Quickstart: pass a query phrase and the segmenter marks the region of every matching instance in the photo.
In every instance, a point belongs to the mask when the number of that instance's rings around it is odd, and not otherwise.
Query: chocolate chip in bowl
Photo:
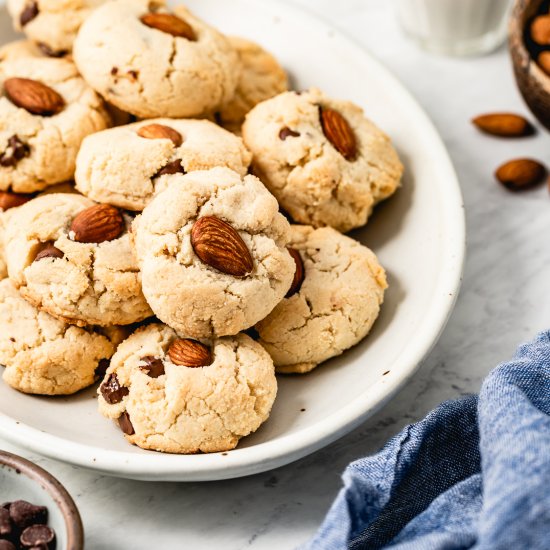
[[[77,508],[72,498],[58,480],[39,466],[21,457],[4,451],[0,451],[0,525],[0,550],[17,550],[21,548],[38,548],[45,550],[83,550],[84,536],[82,522]]]
[[[516,0],[514,6],[510,22],[509,39],[509,46],[517,85],[525,101],[533,113],[546,128],[550,129],[550,64],[548,60],[550,49],[550,2],[546,0]]]

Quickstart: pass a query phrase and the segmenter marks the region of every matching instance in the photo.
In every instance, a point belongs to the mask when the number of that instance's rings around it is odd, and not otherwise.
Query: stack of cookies
[[[143,448],[174,453],[227,451],[267,420],[278,391],[275,373],[305,373],[363,340],[377,318],[387,284],[384,271],[373,252],[343,233],[364,225],[376,204],[398,189],[403,168],[388,138],[354,104],[330,98],[319,90],[289,91],[286,73],[272,55],[247,39],[226,37],[181,6],[171,9],[160,0],[70,0],[60,9],[57,0],[7,0],[14,23],[28,38],[0,48],[0,363],[5,366],[3,381],[21,392],[45,395],[69,395],[98,382],[99,412],[117,422],[128,441]]]

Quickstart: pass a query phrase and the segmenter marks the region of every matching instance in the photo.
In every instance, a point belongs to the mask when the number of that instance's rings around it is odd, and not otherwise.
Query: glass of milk
[[[447,55],[465,56],[486,53],[498,47],[504,40],[506,36],[507,22],[511,6],[511,0],[398,0],[398,17],[404,32],[427,50]]]

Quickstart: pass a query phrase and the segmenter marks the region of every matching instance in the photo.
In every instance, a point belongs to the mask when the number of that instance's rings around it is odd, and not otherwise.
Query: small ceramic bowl
[[[546,128],[550,130],[550,76],[543,71],[532,57],[531,52],[537,53],[540,48],[532,41],[526,28],[526,24],[536,15],[544,0],[515,0],[510,22],[509,35],[509,45],[516,81],[522,96],[533,113]]]
[[[59,481],[39,466],[23,458],[7,452],[0,451],[0,502],[7,502],[17,500],[25,500],[33,504],[46,506],[48,510],[48,525],[55,530],[58,550],[83,550],[84,536],[81,518],[74,501]]]

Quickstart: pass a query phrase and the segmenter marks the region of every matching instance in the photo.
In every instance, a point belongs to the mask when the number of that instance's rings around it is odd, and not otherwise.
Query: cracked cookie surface
[[[0,91],[4,94],[0,98],[0,190],[11,190],[16,192],[29,193],[43,189],[51,185],[73,179],[77,152],[84,137],[109,126],[110,120],[101,98],[79,76],[73,63],[67,59],[29,58],[7,60],[0,63]],[[59,113],[48,116],[41,116],[16,105],[5,95],[4,82],[11,78],[22,78],[34,80],[46,85],[59,94],[65,102]]]
[[[327,359],[337,356],[363,339],[370,330],[379,313],[387,285],[385,273],[373,252],[356,241],[330,228],[315,229],[308,226],[291,226],[291,238],[288,246],[298,251],[303,263],[305,276],[298,292],[282,300],[269,315],[255,327],[259,334],[259,341],[272,356],[278,373],[303,373],[308,372]]]
[[[249,112],[241,130],[245,144],[252,151],[254,171],[262,180],[296,222],[316,226],[332,226],[343,233],[365,224],[375,204],[391,195],[398,188],[403,169],[402,165],[388,137],[364,116],[362,109],[352,103],[329,98],[316,88],[301,93],[287,92],[261,103]],[[356,144],[356,156],[348,161],[325,136],[320,119],[320,108],[335,110],[343,116],[355,136]]]
[[[241,67],[241,72],[233,98],[218,109],[217,116],[220,124],[233,132],[239,133],[246,114],[258,103],[282,93],[288,89],[288,81],[287,74],[275,58],[267,51],[255,42],[239,37],[228,37],[239,56]]]
[[[173,363],[168,352],[171,343],[178,337],[173,329],[161,324],[153,324],[139,329],[120,345],[112,359],[104,381],[98,391],[98,403],[101,414],[112,419],[123,419],[127,441],[146,449],[175,453],[217,452],[233,449],[241,438],[255,431],[267,420],[276,396],[277,386],[272,360],[262,347],[243,333],[236,336],[203,341],[211,350],[212,364],[201,367],[191,367]],[[147,367],[152,361],[157,361],[153,377]],[[121,388],[113,393],[105,392],[105,383],[112,388]]]
[[[12,217],[5,231],[5,242],[9,276],[24,297],[39,308],[70,323],[80,325],[94,324],[102,326],[130,324],[144,319],[152,314],[141,290],[141,277],[127,231],[131,218],[124,214],[125,229],[120,237],[97,244],[77,242],[71,239],[70,226],[76,215],[96,204],[88,198],[74,194],[49,194],[38,197],[18,208],[16,216]],[[48,245],[52,245],[60,251],[62,257],[48,257],[36,261],[36,256]]]
[[[71,394],[91,385],[100,377],[98,373],[111,357],[117,346],[127,335],[126,329],[115,327],[103,329],[96,327],[81,328],[67,324],[39,310],[22,298],[11,281],[6,279],[0,282],[0,363],[6,367],[3,374],[4,381],[13,388],[25,393],[47,395],[66,395]]]
[[[233,95],[239,73],[238,56],[228,40],[220,33],[197,18],[183,7],[176,7],[173,13],[190,25],[196,40],[176,36],[145,25],[140,18],[149,13],[149,6],[153,4],[147,0],[119,0],[102,5],[83,24],[74,44],[73,54],[76,63],[87,82],[110,102],[123,110],[142,118],[165,117],[191,117],[207,114]],[[163,13],[167,10],[157,1],[155,13]]]
[[[184,334],[197,338],[235,334],[251,326],[267,315],[282,298],[290,287],[295,269],[294,261],[285,248],[290,225],[278,211],[277,201],[256,177],[249,175],[243,177],[227,168],[215,168],[208,171],[200,171],[174,176],[168,188],[156,196],[135,220],[132,227],[138,259],[142,273],[143,291],[151,307],[159,319]],[[238,233],[251,254],[253,269],[247,276],[239,277],[224,273],[202,262],[194,251],[191,240],[191,233],[196,220],[206,216],[214,216],[231,225]]]
[[[203,170],[222,165],[237,172],[242,176],[246,174],[251,158],[241,139],[207,120],[175,119],[153,119],[103,131],[89,136],[84,140],[77,159],[76,177],[77,189],[85,195],[95,200],[138,211],[142,210],[155,194],[167,186],[173,172]],[[149,139],[138,134],[139,130],[154,124],[175,130],[181,138],[181,145],[169,139]]]
[[[41,45],[49,55],[58,56],[71,51],[75,37],[82,23],[96,7],[106,2],[108,0],[7,0],[7,7],[13,21],[14,28],[25,33],[28,38],[34,42]]]

